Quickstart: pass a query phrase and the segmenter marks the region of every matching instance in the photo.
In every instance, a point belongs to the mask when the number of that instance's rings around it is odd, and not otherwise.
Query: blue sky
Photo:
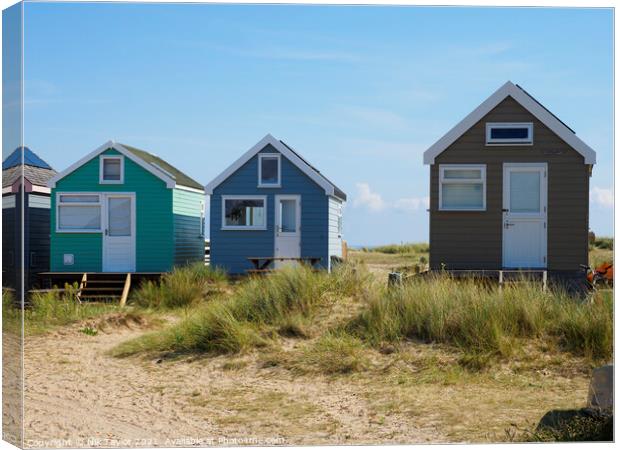
[[[268,132],[292,145],[350,196],[345,212],[345,237],[351,244],[371,244],[428,240],[428,167],[422,164],[422,152],[508,79],[523,86],[571,127],[599,154],[592,181],[591,228],[599,235],[613,234],[613,143],[612,12],[608,9],[510,9],[391,7],[110,4],[55,4],[27,3],[25,9],[25,143],[60,171],[110,138],[152,151],[203,183],[207,183]]]

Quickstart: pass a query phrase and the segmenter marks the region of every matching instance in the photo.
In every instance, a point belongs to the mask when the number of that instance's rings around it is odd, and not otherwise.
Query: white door
[[[505,163],[503,171],[503,268],[545,268],[547,263],[547,163]]]
[[[104,194],[105,204],[103,244],[103,272],[135,272],[135,196],[126,194]]]
[[[301,202],[299,196],[279,195],[275,197],[275,242],[274,257],[300,258],[301,254]],[[296,264],[293,262],[280,262],[276,260],[273,267],[281,267],[285,265]]]

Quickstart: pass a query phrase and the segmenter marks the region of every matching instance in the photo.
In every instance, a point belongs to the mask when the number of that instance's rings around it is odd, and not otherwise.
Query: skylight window
[[[533,123],[486,123],[486,145],[529,145],[533,144]]]

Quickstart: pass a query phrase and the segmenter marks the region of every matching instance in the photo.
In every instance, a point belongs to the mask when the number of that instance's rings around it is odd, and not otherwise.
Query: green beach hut
[[[50,268],[51,272],[167,272],[175,266],[204,260],[204,216],[205,194],[203,186],[162,159],[148,152],[127,145],[109,141],[52,178],[47,185],[51,188],[51,231]]]

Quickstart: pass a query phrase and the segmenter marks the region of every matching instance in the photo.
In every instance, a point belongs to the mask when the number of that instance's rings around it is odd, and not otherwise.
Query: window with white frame
[[[486,145],[529,145],[533,144],[533,123],[486,123]]]
[[[439,210],[466,211],[481,211],[486,209],[486,165],[439,165]]]
[[[281,164],[280,155],[276,154],[263,153],[259,155],[258,173],[259,179],[258,187],[280,187]]]
[[[101,212],[102,206],[99,194],[63,194],[61,193],[57,195],[57,231],[62,232],[101,232]]]
[[[222,196],[222,228],[234,230],[262,230],[266,229],[266,196]]]
[[[104,155],[100,157],[100,183],[105,184],[123,184],[124,172],[123,156],[110,156]]]

